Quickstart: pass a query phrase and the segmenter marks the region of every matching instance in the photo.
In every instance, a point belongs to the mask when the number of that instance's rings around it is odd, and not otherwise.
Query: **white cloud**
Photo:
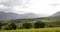
[[[14,12],[16,11],[16,12],[20,10],[17,10],[17,9],[24,9],[24,8],[27,8],[28,6],[30,6],[30,0],[0,0],[0,9],[3,9],[4,10],[4,9],[10,11],[10,8],[12,11],[14,10]],[[8,9],[9,9],[9,10]],[[15,10],[16,9],[16,10]]]
[[[25,11],[26,12],[32,12],[38,14],[42,13],[43,14],[50,14],[50,15],[56,12],[56,11],[60,11],[60,0],[0,0],[0,7],[6,8],[5,7],[8,9],[12,9],[16,11],[13,12]]]

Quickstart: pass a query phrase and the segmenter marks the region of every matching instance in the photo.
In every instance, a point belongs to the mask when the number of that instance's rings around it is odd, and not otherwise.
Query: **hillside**
[[[0,12],[0,20],[9,20],[20,19],[31,18],[37,18],[39,16],[35,15],[37,14],[31,13],[20,14],[9,12],[8,13],[4,12]]]
[[[50,16],[51,17],[56,18],[60,18],[60,11],[57,12]]]

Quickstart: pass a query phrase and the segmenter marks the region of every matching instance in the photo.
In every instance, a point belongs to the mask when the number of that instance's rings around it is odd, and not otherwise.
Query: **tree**
[[[15,30],[17,27],[15,23],[10,23],[12,24],[9,24],[3,28],[7,30],[13,30],[11,29]]]
[[[30,29],[32,26],[32,24],[30,23],[24,23],[23,26],[23,28]]]
[[[10,28],[15,30],[17,27],[15,23],[10,23],[12,24],[8,25]]]
[[[2,26],[2,25],[1,21],[0,24],[0,30]]]
[[[45,25],[46,24],[40,21],[37,21],[34,25],[35,28],[44,28]]]
[[[12,24],[9,24],[3,27],[3,29],[10,30],[15,30],[17,27],[15,23],[10,23]]]
[[[5,26],[3,26],[2,29],[9,30],[11,30],[11,28],[7,25]]]

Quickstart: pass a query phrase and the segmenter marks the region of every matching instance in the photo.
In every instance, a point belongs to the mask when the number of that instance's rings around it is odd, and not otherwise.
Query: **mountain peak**
[[[60,11],[55,12],[58,13],[60,13]]]
[[[53,17],[60,17],[60,11],[57,12],[50,16]]]
[[[60,15],[60,11],[57,12],[52,15],[58,16],[56,15]]]
[[[35,15],[37,14],[31,13],[20,14],[9,12],[8,13],[4,12],[0,12],[0,20],[9,20],[20,19],[31,18],[37,18],[39,16]]]

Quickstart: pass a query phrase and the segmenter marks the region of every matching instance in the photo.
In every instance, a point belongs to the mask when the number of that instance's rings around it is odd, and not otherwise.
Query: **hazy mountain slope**
[[[51,17],[60,17],[60,11],[57,12],[50,16]]]
[[[0,20],[7,20],[18,19],[30,18],[37,18],[38,16],[32,13],[20,14],[9,12],[8,13],[4,12],[0,12]]]
[[[60,11],[57,12],[52,15],[53,17],[56,16],[60,16]]]
[[[60,19],[60,11],[57,12],[47,18],[54,19]]]

